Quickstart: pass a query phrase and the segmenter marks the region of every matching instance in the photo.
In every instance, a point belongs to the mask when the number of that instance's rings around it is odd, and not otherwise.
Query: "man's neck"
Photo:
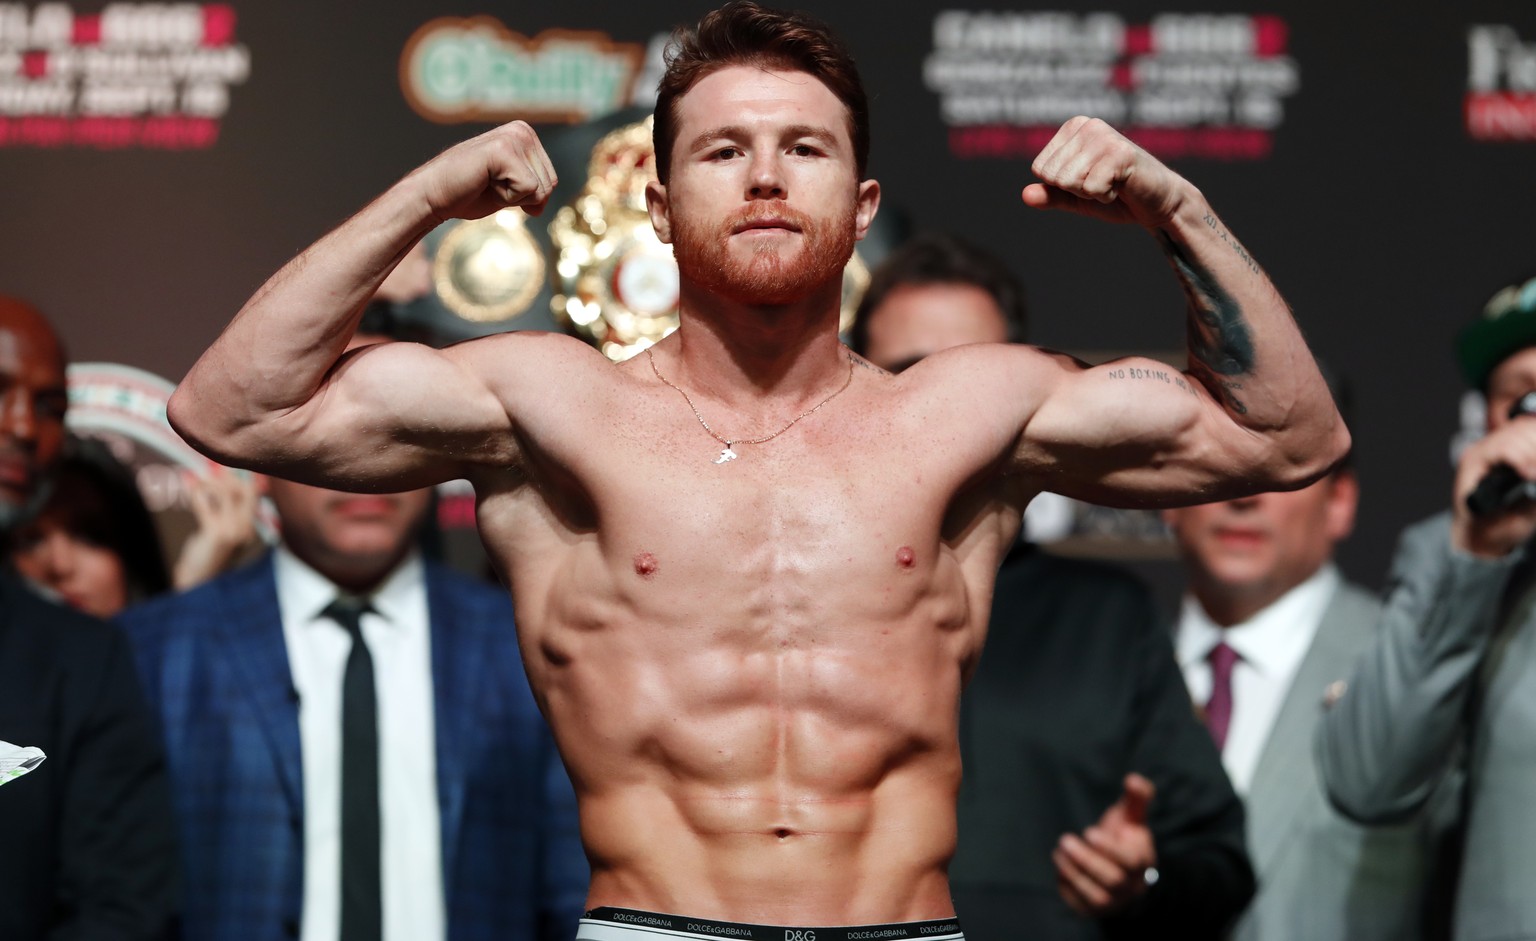
[[[1191,592],[1212,623],[1224,629],[1246,623],[1316,576],[1327,567],[1327,563],[1290,585],[1232,586],[1209,581],[1191,579]]]
[[[1213,623],[1220,627],[1229,628],[1247,621],[1274,602],[1280,596],[1272,593],[1254,594],[1202,591],[1196,590],[1194,594],[1201,607]]]
[[[680,323],[669,358],[670,380],[746,414],[804,402],[823,394],[846,374],[847,360],[838,336],[841,280],[819,287],[802,300],[782,305],[760,306],[739,304],[685,285],[680,304]]]
[[[413,542],[407,542],[396,552],[387,556],[376,556],[368,558],[347,558],[305,551],[288,543],[284,544],[288,552],[315,572],[345,592],[359,596],[365,596],[373,593],[387,580],[404,561],[413,548]]]

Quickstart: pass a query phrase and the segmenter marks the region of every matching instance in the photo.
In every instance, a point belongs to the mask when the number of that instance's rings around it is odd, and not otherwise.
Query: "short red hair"
[[[734,0],[705,15],[694,28],[681,27],[675,32],[666,52],[666,71],[659,82],[653,132],[656,172],[663,185],[668,181],[677,120],[677,100],[702,78],[726,66],[743,65],[802,71],[818,79],[846,105],[858,177],[865,177],[869,147],[869,111],[866,93],[851,54],[825,24],[803,13],[764,8],[751,0]]]

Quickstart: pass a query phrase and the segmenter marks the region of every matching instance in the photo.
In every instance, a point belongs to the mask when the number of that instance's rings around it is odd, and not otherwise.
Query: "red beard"
[[[747,206],[713,229],[701,224],[697,227],[680,216],[674,217],[672,246],[681,276],[730,301],[753,306],[783,305],[801,300],[832,279],[840,280],[855,245],[853,206],[833,218],[814,219],[777,201]],[[729,240],[743,225],[765,218],[780,218],[799,229],[799,236],[764,241],[745,263],[730,254]],[[781,257],[780,250],[790,253],[788,258]]]

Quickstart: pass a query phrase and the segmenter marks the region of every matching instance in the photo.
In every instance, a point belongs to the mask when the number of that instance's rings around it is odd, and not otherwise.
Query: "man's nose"
[[[14,387],[0,394],[0,433],[21,441],[31,441],[36,439],[36,413],[33,398],[25,388]]]
[[[1258,507],[1262,494],[1255,494],[1232,499],[1228,502],[1230,507],[1234,510],[1240,512],[1248,512]]]
[[[781,163],[776,152],[760,152],[752,159],[748,196],[754,199],[784,199],[787,194]]]

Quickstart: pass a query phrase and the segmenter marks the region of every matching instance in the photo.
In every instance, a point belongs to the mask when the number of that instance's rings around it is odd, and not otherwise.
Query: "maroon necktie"
[[[1233,705],[1231,680],[1233,668],[1240,658],[1235,650],[1223,642],[1218,642],[1207,655],[1212,671],[1212,692],[1205,709],[1205,722],[1219,750],[1223,750],[1230,723]]]

